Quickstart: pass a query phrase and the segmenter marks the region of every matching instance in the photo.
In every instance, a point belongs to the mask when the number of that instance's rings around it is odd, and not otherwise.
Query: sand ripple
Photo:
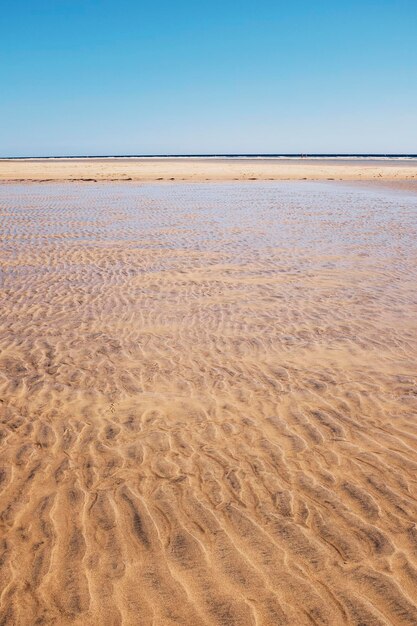
[[[413,194],[314,183],[175,185],[11,185],[0,188],[1,289],[0,294],[0,430],[1,624],[276,626],[417,624],[417,517],[416,259],[417,201]]]

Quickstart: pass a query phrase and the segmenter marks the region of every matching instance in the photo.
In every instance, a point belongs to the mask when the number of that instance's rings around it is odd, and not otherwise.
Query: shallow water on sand
[[[417,196],[410,193],[327,183],[251,183],[239,184],[80,184],[4,185],[0,187],[0,438],[1,624],[201,625],[417,624],[417,443],[416,324]]]

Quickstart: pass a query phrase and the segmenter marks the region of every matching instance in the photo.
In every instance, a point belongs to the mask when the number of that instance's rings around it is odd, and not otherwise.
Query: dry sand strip
[[[409,160],[389,160],[385,161],[367,160],[252,159],[157,158],[100,158],[66,159],[36,159],[0,160],[0,181],[87,181],[173,181],[222,181],[263,180],[336,180],[369,181],[417,181],[417,163]]]
[[[13,184],[0,187],[0,625],[13,626],[417,626],[417,407],[416,360],[417,201],[413,194],[374,187],[311,182],[254,183],[250,184]]]

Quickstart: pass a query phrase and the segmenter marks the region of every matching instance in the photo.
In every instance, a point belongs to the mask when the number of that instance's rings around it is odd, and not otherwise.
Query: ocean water
[[[236,153],[226,154],[209,153],[205,154],[139,154],[97,155],[52,155],[40,157],[32,157],[28,155],[21,157],[9,157],[13,159],[40,158],[45,159],[49,158],[78,159],[98,158],[102,159],[106,158],[110,159],[121,158],[182,158],[225,159],[285,159],[332,160],[336,159],[341,160],[417,160],[417,154],[404,154],[400,153],[396,154],[390,153],[384,154],[368,153],[364,154],[356,153],[286,153]]]

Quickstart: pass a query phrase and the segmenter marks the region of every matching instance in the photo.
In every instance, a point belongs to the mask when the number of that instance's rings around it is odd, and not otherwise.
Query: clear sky
[[[274,152],[417,152],[417,0],[235,0],[118,0],[17,0],[4,2],[0,14],[0,156],[103,154]]]

